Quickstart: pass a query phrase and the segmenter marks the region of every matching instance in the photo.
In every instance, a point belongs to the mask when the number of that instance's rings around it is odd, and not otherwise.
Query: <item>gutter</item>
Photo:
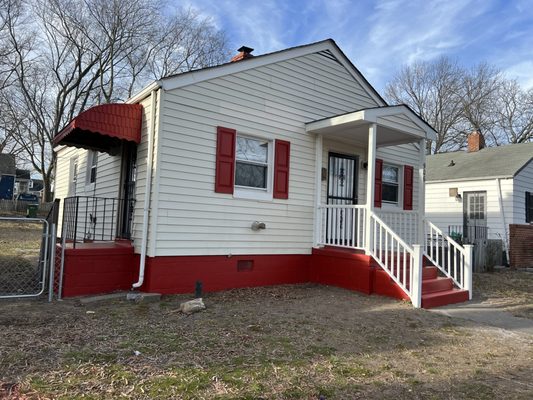
[[[154,87],[151,92],[151,113],[150,115],[151,119],[148,131],[148,138],[147,161],[146,175],[145,192],[143,208],[142,240],[141,247],[141,251],[139,269],[139,277],[137,282],[132,285],[132,289],[141,287],[144,282],[145,269],[148,235],[148,228],[151,192],[151,188],[153,164],[153,154],[155,127],[156,115],[155,117],[156,107],[156,99],[160,89],[158,87]]]
[[[508,238],[508,234],[506,221],[504,209],[503,207],[503,203],[502,194],[500,178],[497,179],[499,205],[503,227],[505,237],[504,237],[503,241],[505,248],[506,255],[508,265],[510,262],[509,253]]]

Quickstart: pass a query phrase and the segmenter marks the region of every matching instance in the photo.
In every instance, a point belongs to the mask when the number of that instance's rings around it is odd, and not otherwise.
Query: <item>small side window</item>
[[[76,195],[76,191],[78,175],[78,157],[76,156],[77,157],[72,157],[70,160],[70,167],[69,182],[68,195],[70,196],[74,196]]]
[[[88,153],[87,164],[87,184],[92,184],[96,182],[97,171],[97,167],[98,153],[95,151],[89,151]]]

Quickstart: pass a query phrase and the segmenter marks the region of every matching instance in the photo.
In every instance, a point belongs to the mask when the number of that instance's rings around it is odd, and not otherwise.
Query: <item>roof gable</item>
[[[323,41],[270,53],[249,58],[236,62],[232,62],[216,66],[188,72],[164,78],[159,81],[158,84],[166,90],[170,90],[186,86],[207,80],[232,74],[291,59],[315,53],[319,53],[329,58],[333,59],[344,67],[349,74],[354,78],[375,102],[379,106],[387,105],[385,101],[344,54],[332,39],[328,39]]]
[[[521,143],[489,148],[485,148],[476,152],[469,152],[464,151],[436,154],[427,157],[426,162],[427,172],[426,181],[454,181],[480,179],[507,178],[512,178],[533,159],[533,143]]]

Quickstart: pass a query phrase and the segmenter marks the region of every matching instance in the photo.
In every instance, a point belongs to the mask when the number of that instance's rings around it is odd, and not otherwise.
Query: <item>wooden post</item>
[[[321,226],[321,214],[320,210],[321,198],[322,181],[321,177],[322,173],[323,141],[323,137],[322,134],[317,134],[315,140],[315,193],[314,206],[313,235],[313,247],[317,247],[320,242],[321,229],[326,228]]]
[[[368,141],[367,173],[366,207],[366,216],[365,237],[366,241],[365,246],[365,253],[368,255],[371,251],[371,218],[374,207],[375,175],[376,153],[377,125],[378,124],[374,123],[369,126]]]
[[[469,300],[473,299],[472,298],[472,293],[473,263],[473,250],[474,246],[470,244],[464,244],[465,251],[464,268],[463,285],[463,289],[468,290],[469,294]]]
[[[423,262],[423,255],[422,246],[418,244],[413,244],[414,254],[414,264],[412,270],[411,293],[411,299],[412,303],[415,308],[420,308],[422,305],[422,279],[423,273],[422,268]]]

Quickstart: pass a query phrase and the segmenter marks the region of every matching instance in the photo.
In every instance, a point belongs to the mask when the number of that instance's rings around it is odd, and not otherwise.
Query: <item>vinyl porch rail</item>
[[[409,297],[414,307],[420,308],[422,304],[422,267],[423,259],[421,246],[417,244],[410,246],[381,219],[374,212],[370,216],[370,253],[377,262]]]
[[[422,247],[418,245],[411,246],[407,243],[375,213],[370,214],[370,240],[367,247],[367,232],[366,227],[368,210],[365,205],[319,205],[318,245],[358,249],[367,251],[409,297],[415,307],[421,307],[422,263]],[[417,224],[411,215],[404,217],[394,215],[392,218],[397,222],[405,225],[404,229],[407,230],[407,224]]]
[[[424,220],[424,225],[426,244],[424,254],[443,274],[452,279],[455,284],[460,288],[469,291],[469,299],[472,299],[472,245],[466,245],[462,246],[455,241],[436,226],[428,220]]]
[[[349,248],[364,250],[366,241],[365,236],[366,207],[363,205],[319,205],[319,217],[320,225],[318,243],[319,245]]]

